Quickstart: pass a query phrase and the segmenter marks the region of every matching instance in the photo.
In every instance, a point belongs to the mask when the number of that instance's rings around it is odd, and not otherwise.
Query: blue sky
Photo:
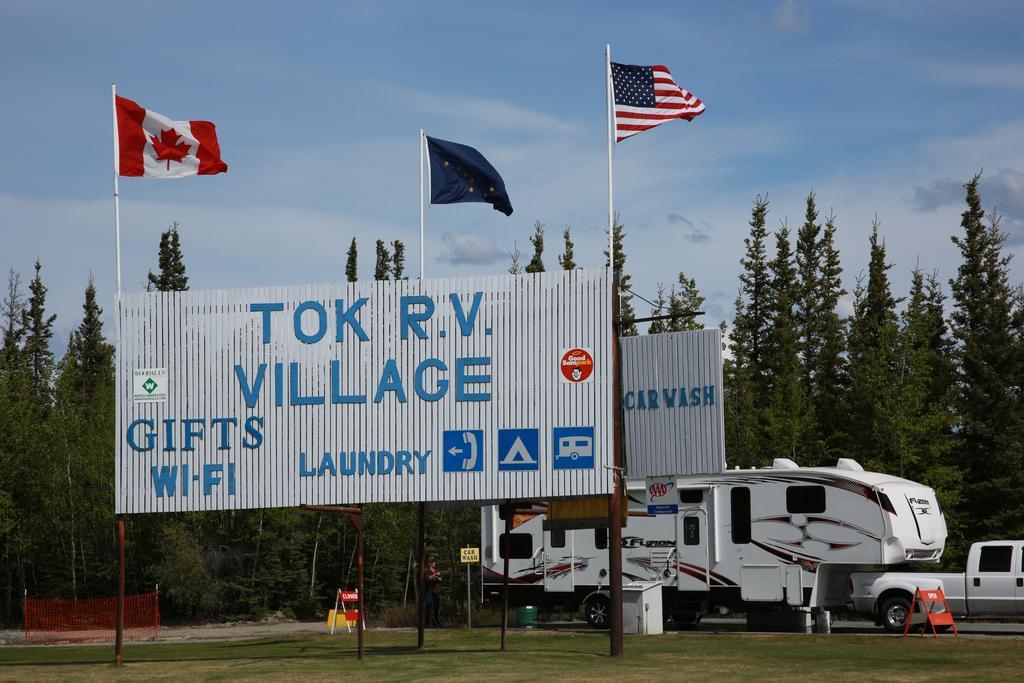
[[[616,62],[668,65],[679,83],[706,101],[707,112],[692,123],[673,122],[617,145],[615,203],[627,228],[626,249],[636,291],[648,297],[681,270],[694,277],[707,297],[707,323],[731,318],[751,203],[758,193],[770,197],[770,227],[800,225],[806,193],[814,189],[823,213],[835,210],[847,290],[867,263],[867,237],[876,212],[888,247],[895,290],[904,293],[915,262],[947,279],[955,274],[959,254],[949,238],[958,228],[963,182],[984,168],[983,199],[1003,214],[1015,283],[1024,279],[1024,59],[1019,34],[1024,6],[1015,2],[691,2],[603,3],[404,3],[127,2],[81,3],[9,0],[0,5],[0,131],[0,267],[16,269],[28,281],[35,257],[42,259],[60,350],[80,316],[81,292],[91,271],[107,310],[114,295],[110,83],[123,95],[172,118],[214,120],[229,174],[178,180],[121,179],[124,289],[138,290],[155,263],[160,230],[178,221],[193,289],[341,281],[348,241],[359,240],[361,277],[372,277],[374,239],[405,240],[411,274],[416,275],[418,218],[417,131],[476,146],[504,176],[515,211],[510,219],[481,204],[438,206],[427,210],[427,276],[502,273],[515,242],[526,255],[533,221],[547,223],[547,265],[556,268],[562,225],[571,224],[581,264],[602,265],[607,210],[603,46],[610,42]]]

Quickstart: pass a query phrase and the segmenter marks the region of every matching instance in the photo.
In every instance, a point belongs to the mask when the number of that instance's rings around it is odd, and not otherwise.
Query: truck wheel
[[[880,610],[881,620],[881,624],[887,632],[892,633],[902,634],[906,625],[906,622],[910,614],[911,606],[910,600],[901,596],[893,596],[886,599],[882,605]]]
[[[606,596],[601,595],[597,595],[588,600],[585,606],[585,615],[587,623],[591,628],[598,629],[607,629],[609,625],[610,601]]]

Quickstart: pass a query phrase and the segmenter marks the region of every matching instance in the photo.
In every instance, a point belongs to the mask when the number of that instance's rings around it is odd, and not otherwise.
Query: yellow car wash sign
[[[473,547],[469,547],[465,548],[461,548],[461,563],[476,563],[480,562],[480,552],[479,548]]]

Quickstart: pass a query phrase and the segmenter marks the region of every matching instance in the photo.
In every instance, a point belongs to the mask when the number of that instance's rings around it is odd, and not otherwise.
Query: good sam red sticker
[[[580,348],[571,348],[562,354],[560,362],[560,371],[563,381],[571,383],[580,383],[588,381],[592,378],[594,367],[593,355],[588,349]]]

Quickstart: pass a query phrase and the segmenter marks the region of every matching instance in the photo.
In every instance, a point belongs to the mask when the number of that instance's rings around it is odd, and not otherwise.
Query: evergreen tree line
[[[726,462],[744,467],[769,465],[773,458],[789,458],[804,466],[834,465],[839,457],[853,458],[870,470],[906,477],[935,488],[950,528],[945,564],[959,567],[967,545],[978,540],[1024,537],[1024,292],[1009,282],[1009,255],[1002,253],[1006,238],[998,216],[984,214],[976,176],[966,184],[966,204],[959,231],[951,237],[961,254],[961,263],[946,291],[939,275],[916,266],[909,275],[908,296],[897,298],[877,217],[871,228],[869,265],[855,279],[852,315],[840,313],[842,268],[835,242],[838,221],[833,214],[820,218],[813,192],[807,196],[804,220],[793,235],[785,222],[770,236],[767,227],[769,200],[760,196],[754,201],[745,248],[725,368]]]
[[[754,200],[741,270],[735,317],[728,329],[725,375],[726,455],[729,465],[765,466],[775,457],[788,457],[803,465],[832,465],[838,457],[852,457],[869,469],[904,476],[936,488],[953,534],[946,558],[953,567],[962,559],[963,544],[985,538],[1024,537],[1024,292],[1011,284],[999,217],[984,214],[975,177],[966,186],[966,208],[954,242],[963,256],[956,275],[945,284],[936,273],[913,269],[906,298],[896,298],[877,220],[871,230],[868,269],[855,279],[852,315],[840,312],[842,268],[835,242],[837,217],[819,217],[814,194],[808,195],[805,219],[793,235],[785,224],[769,236],[767,197]],[[114,442],[114,349],[107,341],[91,278],[85,289],[82,316],[58,362],[51,351],[55,316],[47,314],[42,265],[38,261],[27,289],[12,269],[0,314],[3,330],[0,375],[0,623],[20,624],[22,595],[69,598],[111,595],[116,574],[113,505]],[[159,584],[166,619],[257,617],[277,610],[308,618],[332,603],[333,590],[355,585],[355,532],[346,516],[289,509],[128,516],[127,577],[129,592],[144,592]],[[415,504],[391,504],[365,507],[367,592],[371,619],[415,599]],[[459,547],[479,544],[479,510],[472,507],[429,511],[428,551],[446,572],[446,609],[452,612],[465,596],[465,575],[458,562]],[[679,315],[650,325],[649,333],[701,328],[697,318],[681,314],[699,310],[704,302],[693,279],[680,272],[667,289],[659,284],[651,312]],[[157,291],[183,291],[189,286],[176,224],[161,235],[157,272],[148,274],[147,287]],[[377,240],[374,279],[405,279],[404,244]],[[534,252],[525,266],[514,248],[509,273],[544,271],[544,225],[538,221],[529,240]],[[621,284],[628,289],[623,224],[615,217],[615,268]],[[569,226],[563,227],[559,269],[578,268]],[[345,263],[346,279],[357,280],[357,247],[352,239]],[[632,296],[623,295],[623,317],[634,318]]]

